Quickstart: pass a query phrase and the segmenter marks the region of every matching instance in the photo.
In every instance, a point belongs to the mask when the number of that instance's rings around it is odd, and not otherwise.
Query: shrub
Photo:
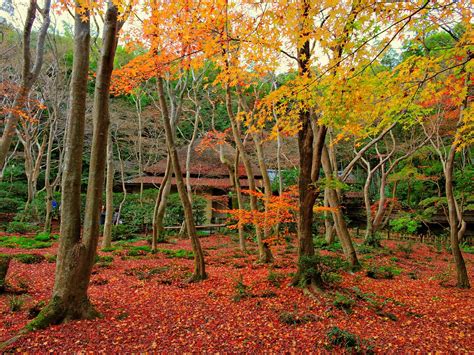
[[[237,279],[234,286],[235,292],[233,298],[234,301],[239,301],[244,298],[251,297],[251,293],[249,291],[249,286],[248,286],[244,284],[242,275],[241,274],[238,280]]]
[[[331,344],[336,346],[340,346],[346,349],[351,350],[355,350],[356,352],[360,351],[360,347],[361,343],[360,338],[356,335],[353,334],[348,331],[341,329],[337,327],[332,327],[327,333],[328,339]]]
[[[24,304],[24,297],[21,296],[11,295],[12,296],[8,296],[8,302],[9,308],[11,312],[17,312],[21,310]]]
[[[24,206],[24,202],[19,199],[10,197],[3,197],[1,198],[0,199],[0,213],[15,213]]]
[[[300,317],[295,313],[297,312],[290,312],[284,311],[279,314],[279,321],[285,324],[292,325],[297,325],[306,323],[319,320],[320,319],[316,316],[312,314],[306,314]]]
[[[284,278],[285,280],[285,275],[280,273],[277,273],[271,270],[270,269],[268,276],[267,275],[267,280],[274,286],[279,288],[281,286],[281,282]]]
[[[365,244],[360,244],[362,245],[357,245],[357,250],[359,254],[370,254],[374,252],[374,248],[372,246]]]
[[[390,222],[390,227],[391,227],[393,231],[408,234],[413,234],[417,232],[421,227],[421,223],[418,219],[417,221],[414,216],[408,214],[404,216],[394,219],[393,218]]]
[[[32,264],[41,263],[46,258],[42,255],[38,254],[17,254],[13,256],[16,259],[20,262],[26,264]]]
[[[320,283],[323,286],[329,286],[340,281],[342,277],[336,272],[342,269],[346,269],[350,266],[347,262],[338,257],[324,256],[317,254],[311,257],[302,257],[299,262],[301,269],[304,270],[304,274],[301,280],[304,284],[308,280],[313,279]]]
[[[0,247],[11,248],[34,249],[49,248],[52,244],[52,242],[48,242],[38,241],[33,238],[28,237],[24,236],[7,236],[3,237],[0,237]]]
[[[338,292],[337,292],[333,301],[333,305],[337,308],[345,311],[349,313],[351,310],[353,305],[355,305],[355,301],[351,298],[345,295]]]
[[[120,224],[118,225],[114,225],[112,228],[112,239],[113,241],[122,240],[130,240],[135,238],[138,231],[137,227],[133,225],[124,224]]]
[[[8,224],[7,228],[7,232],[12,233],[14,233],[25,234],[29,232],[35,231],[39,228],[36,226],[26,222],[13,221]]]
[[[464,243],[461,244],[460,247],[463,251],[467,253],[474,254],[474,246],[471,246],[464,242]]]
[[[170,258],[176,258],[193,259],[194,257],[194,252],[183,249],[174,250],[168,249],[157,249],[157,251],[162,253],[166,255]],[[145,253],[147,252],[151,252],[151,248],[148,246],[143,246],[139,247],[134,247],[133,249],[137,250],[141,250]]]
[[[96,263],[100,262],[105,263],[109,263],[113,262],[114,258],[111,256],[104,256],[96,255],[95,260]]]
[[[366,274],[369,277],[375,279],[393,279],[393,278],[401,273],[401,270],[396,268],[392,266],[386,265],[387,266],[382,266],[378,267],[374,266],[370,266]]]
[[[184,210],[180,199],[178,194],[174,193],[169,195],[165,214],[164,219],[164,226],[172,226],[181,225],[184,221]],[[194,221],[196,225],[202,225],[206,220],[205,210],[207,203],[206,199],[200,196],[193,195],[193,203],[192,205]]]
[[[52,237],[49,232],[41,232],[37,234],[34,239],[37,241],[49,241],[53,238]]]
[[[45,260],[50,263],[52,263],[56,262],[57,256],[58,255],[52,254],[44,254]]]
[[[325,239],[316,237],[313,240],[315,247],[324,250],[335,252],[341,251],[342,250],[342,246],[339,240],[335,241],[334,243],[328,244],[326,240]]]

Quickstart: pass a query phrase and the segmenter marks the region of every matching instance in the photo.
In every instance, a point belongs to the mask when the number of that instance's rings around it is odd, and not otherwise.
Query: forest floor
[[[273,247],[275,262],[271,267],[255,264],[256,256],[254,247],[247,254],[239,251],[237,242],[224,234],[201,238],[206,255],[208,279],[202,282],[189,284],[185,282],[194,267],[189,240],[178,240],[160,245],[160,252],[150,255],[145,240],[129,244],[115,244],[115,250],[101,253],[93,271],[90,289],[90,298],[104,318],[87,321],[75,321],[26,334],[6,350],[27,352],[65,351],[69,352],[86,351],[126,352],[151,351],[174,352],[293,352],[357,350],[383,352],[433,351],[474,352],[474,290],[460,290],[454,287],[454,271],[451,255],[439,247],[395,241],[383,241],[384,248],[376,250],[360,246],[359,255],[364,268],[355,273],[345,270],[342,262],[333,267],[341,277],[331,273],[329,278],[339,282],[322,293],[310,298],[302,289],[289,286],[291,276],[295,271],[296,250],[293,242]],[[12,260],[7,279],[10,291],[0,296],[0,342],[10,338],[26,325],[38,303],[48,301],[53,286],[57,241],[49,248],[30,250],[0,247],[0,254],[34,253],[43,255],[47,259],[34,261],[18,257]],[[474,284],[474,255],[465,253],[468,271]],[[339,250],[324,251],[320,254],[343,256]],[[20,310],[12,311],[15,306]]]

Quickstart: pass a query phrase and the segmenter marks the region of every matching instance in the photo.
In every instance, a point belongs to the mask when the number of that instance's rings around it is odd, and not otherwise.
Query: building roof
[[[229,178],[217,178],[194,177],[190,178],[191,187],[195,187],[216,188],[226,190],[232,188],[232,185]],[[161,186],[163,182],[164,178],[163,176],[141,176],[128,181],[127,184],[138,185],[142,183],[148,185],[157,185]],[[248,179],[240,179],[240,183],[241,187],[245,189],[249,187]],[[257,187],[262,188],[262,180],[257,178],[256,183]],[[171,181],[172,185],[176,187],[176,179],[173,177]]]
[[[190,165],[189,169],[192,177],[204,177],[208,178],[229,176],[229,171],[225,164],[221,162],[218,152],[212,149],[207,149],[203,150],[199,149],[200,140],[197,140],[192,147]],[[145,168],[144,172],[149,175],[163,175],[165,172],[167,164],[167,159],[165,158],[156,163]],[[184,174],[187,155],[187,146],[177,149],[182,171]],[[235,155],[235,149],[228,144],[224,144],[222,147],[225,157],[233,162]],[[257,165],[253,164],[252,169],[255,177],[261,177],[260,169]],[[239,176],[247,176],[244,165],[241,163],[238,169]]]

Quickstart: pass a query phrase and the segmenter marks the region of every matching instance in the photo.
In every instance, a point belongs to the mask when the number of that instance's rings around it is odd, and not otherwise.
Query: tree
[[[111,74],[120,26],[117,6],[109,1],[106,12],[103,35],[103,42],[94,95],[93,120],[93,138],[84,224],[84,230],[81,236],[80,193],[82,170],[82,159],[85,119],[87,85],[89,65],[90,37],[90,9],[76,4],[75,13],[74,60],[71,85],[70,106],[65,158],[65,169],[62,182],[62,219],[55,281],[52,298],[48,304],[33,321],[28,324],[27,329],[36,329],[74,319],[93,318],[99,314],[88,298],[88,288],[99,235],[99,215],[101,203],[105,166],[105,157],[109,122],[108,107]]]
[[[45,41],[50,22],[50,18],[49,14],[51,5],[51,0],[45,0],[43,9],[39,8],[36,0],[30,0],[25,20],[23,32],[23,63],[21,83],[13,103],[13,107],[10,111],[5,120],[6,122],[0,142],[0,170],[2,170],[6,160],[12,139],[15,133],[16,127],[21,116],[21,113],[27,105],[29,93],[39,76],[43,63],[45,45]],[[37,38],[36,47],[36,51],[33,66],[32,63],[33,59],[31,55],[31,38],[32,30],[36,17],[37,11],[41,14],[43,18],[42,24]]]

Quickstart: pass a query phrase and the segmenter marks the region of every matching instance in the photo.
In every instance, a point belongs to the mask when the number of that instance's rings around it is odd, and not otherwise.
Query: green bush
[[[26,183],[22,181],[17,181],[11,182],[7,181],[4,181],[0,182],[0,190],[2,193],[1,197],[7,197],[16,198],[22,201],[26,201],[28,193],[28,188]],[[6,173],[4,176],[7,177]]]
[[[390,227],[391,227],[393,231],[402,233],[407,234],[413,234],[417,232],[421,226],[421,222],[420,221],[415,219],[412,215],[406,215],[401,217],[394,219],[390,221]]]
[[[333,305],[337,308],[346,311],[346,312],[350,312],[352,308],[355,304],[355,301],[351,298],[345,295],[338,292],[337,292],[333,301]]]
[[[21,310],[24,304],[24,297],[22,296],[10,295],[12,296],[8,296],[8,300],[9,308],[11,312],[17,312]]]
[[[174,193],[169,195],[165,214],[164,219],[164,226],[174,226],[181,225],[184,221],[184,210],[180,199],[178,194]],[[200,196],[194,195],[192,207],[193,211],[194,221],[196,225],[202,225],[206,220],[205,210],[207,203],[206,199]]]
[[[332,284],[340,282],[343,278],[336,272],[340,270],[349,268],[349,264],[339,257],[323,256],[317,254],[311,257],[301,257],[299,263],[302,270],[304,270],[301,280],[304,284],[308,280],[313,279],[325,286],[331,286]],[[303,284],[299,286],[304,286]]]
[[[336,346],[340,346],[346,349],[351,350],[355,350],[356,352],[360,351],[361,342],[359,337],[345,330],[341,329],[337,327],[332,327],[327,333],[328,339],[331,344]]]
[[[13,221],[8,224],[7,228],[7,232],[12,233],[27,234],[25,233],[37,231],[38,227],[38,226],[25,222],[24,222]]]
[[[322,238],[313,238],[313,242],[315,246],[315,247],[320,249],[335,252],[342,251],[342,246],[339,240],[331,244],[328,244],[326,240]]]
[[[0,238],[0,247],[11,248],[34,249],[49,248],[52,244],[52,242],[38,241],[33,238],[28,237],[24,236],[5,236]]]
[[[26,264],[32,264],[41,263],[46,258],[42,255],[38,254],[17,254],[13,256],[16,259],[20,262]]]
[[[52,237],[49,232],[41,232],[37,234],[34,239],[37,241],[41,241],[46,242],[44,241],[49,241],[53,238]]]
[[[398,276],[401,272],[401,270],[395,267],[388,265],[384,265],[386,266],[370,266],[366,273],[367,276],[374,279],[392,279],[395,277],[393,276]]]
[[[138,232],[138,227],[134,225],[122,224],[118,224],[120,225],[116,225],[112,226],[112,239],[113,241],[124,240],[130,240],[135,238]]]
[[[249,286],[245,284],[244,284],[242,275],[240,275],[239,279],[235,281],[234,288],[235,292],[233,298],[234,301],[239,301],[242,299],[247,298],[252,296],[252,295],[249,290]]]
[[[19,199],[10,197],[4,197],[0,198],[0,213],[16,213],[19,209],[23,207],[24,203],[24,202]]]

